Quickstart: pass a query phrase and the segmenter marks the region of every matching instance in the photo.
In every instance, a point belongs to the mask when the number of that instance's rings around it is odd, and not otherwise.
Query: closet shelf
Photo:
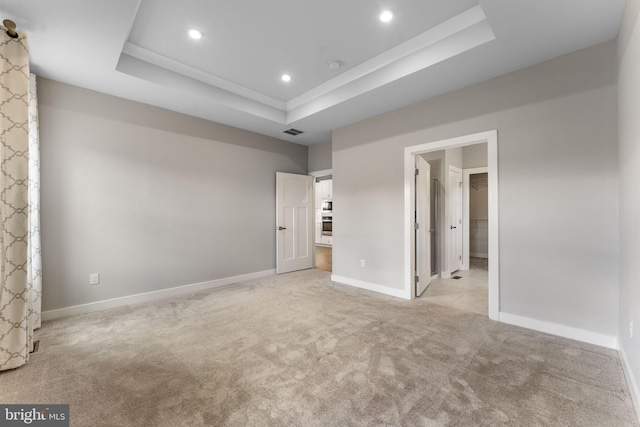
[[[471,175],[470,186],[472,188],[476,190],[477,192],[481,188],[488,188],[488,178],[487,174],[483,174],[479,175]]]

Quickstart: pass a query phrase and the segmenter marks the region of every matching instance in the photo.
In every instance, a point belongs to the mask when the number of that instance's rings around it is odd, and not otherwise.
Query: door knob
[[[454,226],[450,226],[450,229],[455,229],[458,227]]]
[[[286,227],[283,227],[279,226],[277,230],[279,231],[286,230]]]

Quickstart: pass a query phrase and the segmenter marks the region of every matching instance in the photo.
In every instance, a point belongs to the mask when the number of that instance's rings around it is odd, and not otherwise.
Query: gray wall
[[[463,147],[463,166],[465,169],[470,168],[487,167],[488,163],[487,150],[487,143],[482,143]]]
[[[397,289],[403,288],[403,223],[403,156],[405,147],[494,129],[498,129],[500,244],[500,311],[613,336],[617,335],[618,279],[618,228],[616,82],[615,41],[577,52],[452,93],[334,131],[333,162],[335,212],[333,260],[333,274]],[[360,268],[359,259],[366,259],[366,268]]]
[[[638,192],[640,177],[640,83],[638,77],[640,73],[640,0],[630,0],[627,4],[627,8],[618,40],[619,66],[618,98],[619,102],[619,156],[620,186],[620,283],[619,336],[623,349],[627,356],[635,379],[640,381],[640,226],[640,196]],[[634,335],[632,340],[629,333],[629,322],[634,319]]]
[[[317,171],[324,170],[332,168],[332,141],[322,143],[308,145],[308,167],[309,171]]]
[[[275,268],[275,171],[307,174],[307,148],[238,129],[44,79],[38,79],[42,167],[43,308],[47,310],[271,269]],[[88,284],[89,273],[101,273],[101,284],[93,287]]]

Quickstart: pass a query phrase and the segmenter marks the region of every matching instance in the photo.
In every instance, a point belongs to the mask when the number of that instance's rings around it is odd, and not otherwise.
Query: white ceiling
[[[255,0],[212,1],[208,0],[0,0],[0,19],[12,18],[29,38],[32,71],[41,76],[303,144],[329,141],[334,129],[586,47],[616,38],[626,0]],[[381,23],[376,17],[385,7],[394,11],[395,17],[390,23]],[[186,35],[189,28],[201,29],[205,36],[196,42]],[[281,132],[292,127],[306,132],[300,136],[289,136]],[[343,64],[339,70],[330,70],[326,63],[334,58]],[[288,84],[279,79],[284,72],[293,76]]]

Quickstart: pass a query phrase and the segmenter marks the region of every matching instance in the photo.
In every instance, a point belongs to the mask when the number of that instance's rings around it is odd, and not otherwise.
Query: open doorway
[[[489,236],[488,229],[489,225],[488,216],[488,207],[489,191],[488,184],[489,176],[487,167],[476,167],[472,168],[465,168],[463,172],[463,198],[466,202],[463,207],[463,222],[464,226],[463,235],[463,269],[467,270],[472,267],[472,259],[476,264],[479,262],[488,263],[488,240]]]
[[[487,221],[488,195],[486,166],[487,162],[486,142],[472,145],[430,152],[416,155],[416,216],[417,220],[416,233],[416,296],[436,304],[487,315],[488,311],[488,258]],[[438,258],[443,263],[431,269],[431,276],[425,277],[420,268],[435,263]],[[481,171],[485,173],[469,175],[468,171]],[[424,245],[430,245],[430,252],[423,249]],[[483,166],[471,169],[466,166]],[[445,219],[442,224],[439,217]],[[438,203],[441,198],[444,203]],[[470,258],[469,247],[472,251]]]
[[[407,190],[405,194],[405,231],[406,255],[405,260],[407,283],[405,288],[408,298],[416,298],[417,259],[419,242],[415,224],[417,200],[415,196],[416,187],[415,172],[416,161],[419,157],[430,160],[431,172],[435,169],[440,171],[430,175],[441,183],[438,194],[441,201],[438,211],[442,220],[435,227],[436,252],[428,255],[435,260],[439,272],[437,276],[426,289],[425,294],[440,280],[446,279],[453,283],[462,284],[463,281],[478,284],[478,277],[484,275],[483,301],[475,303],[474,311],[488,314],[490,318],[497,320],[499,313],[498,209],[497,187],[497,131],[491,131],[482,133],[405,148],[405,182]],[[477,172],[486,173],[486,218],[480,218],[481,214],[474,211],[474,220],[485,220],[486,226],[482,227],[486,233],[486,254],[474,252],[475,255],[486,255],[490,261],[484,262],[477,257],[470,257],[470,231],[468,178],[466,185],[464,178],[468,171],[476,169],[478,165],[486,169]],[[483,147],[484,151],[484,165],[473,164],[476,168],[466,168],[462,158],[466,146],[472,151],[471,146]],[[480,221],[476,221],[480,229]]]
[[[323,170],[309,173],[314,179],[315,223],[314,242],[314,268],[332,273],[333,222],[333,183],[332,170]]]

